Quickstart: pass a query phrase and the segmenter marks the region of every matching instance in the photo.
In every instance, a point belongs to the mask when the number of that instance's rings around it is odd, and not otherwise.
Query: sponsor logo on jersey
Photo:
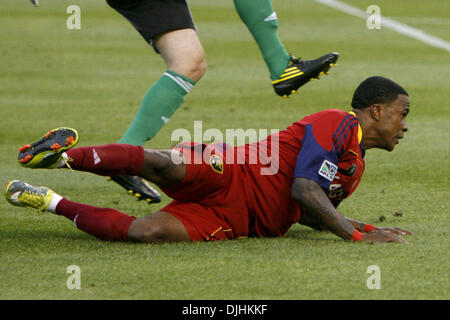
[[[343,189],[341,184],[331,184],[329,188],[329,190],[328,195],[329,199],[343,200],[344,198],[345,193]],[[337,178],[338,178],[338,176],[334,177]]]

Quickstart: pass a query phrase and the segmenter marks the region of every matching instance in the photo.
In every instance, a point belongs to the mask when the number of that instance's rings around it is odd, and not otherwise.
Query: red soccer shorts
[[[236,238],[247,237],[253,219],[250,216],[247,201],[247,194],[244,171],[240,165],[227,164],[224,160],[226,150],[220,150],[214,149],[214,145],[188,143],[176,145],[175,149],[181,152],[187,161],[186,174],[183,180],[178,185],[161,189],[174,200],[160,211],[168,212],[178,218],[185,226],[192,241],[232,239]]]

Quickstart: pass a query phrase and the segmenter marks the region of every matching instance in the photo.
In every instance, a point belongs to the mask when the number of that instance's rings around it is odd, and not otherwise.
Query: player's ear
[[[375,104],[368,107],[370,115],[375,121],[379,121],[381,118],[381,114],[382,110],[381,110],[382,108],[380,104]]]

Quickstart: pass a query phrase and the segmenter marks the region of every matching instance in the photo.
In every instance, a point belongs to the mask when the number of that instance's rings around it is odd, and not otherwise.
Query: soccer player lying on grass
[[[407,130],[406,117],[409,111],[409,99],[405,90],[391,80],[381,77],[371,77],[362,82],[355,91],[352,102],[353,113],[331,109],[312,114],[294,123],[286,129],[259,142],[236,147],[223,144],[209,144],[181,143],[171,150],[156,150],[124,144],[113,144],[76,148],[72,148],[78,141],[77,131],[69,128],[59,128],[51,131],[37,142],[20,148],[19,161],[23,166],[31,168],[69,168],[107,176],[123,174],[138,175],[158,185],[173,201],[158,212],[139,218],[133,217],[113,209],[95,207],[71,201],[44,187],[35,187],[18,180],[7,182],[5,194],[7,200],[12,204],[51,212],[68,218],[80,229],[101,239],[151,242],[221,240],[253,236],[260,237],[283,236],[295,222],[319,229],[328,230],[345,240],[391,242],[405,242],[399,235],[411,233],[397,228],[381,228],[346,218],[337,211],[336,206],[354,191],[361,179],[365,164],[364,159],[365,149],[378,148],[392,151]],[[268,164],[267,157],[258,161],[237,161],[234,156],[241,160],[261,155],[261,149],[270,150],[273,163]]]

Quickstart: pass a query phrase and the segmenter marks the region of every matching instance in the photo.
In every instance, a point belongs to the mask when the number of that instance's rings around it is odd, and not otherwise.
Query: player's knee
[[[172,150],[162,150],[144,149],[144,163],[138,175],[154,183],[160,187],[167,187],[178,183],[184,179],[186,171],[186,165],[183,156],[180,151]]]
[[[205,55],[203,51],[201,51],[194,54],[188,55],[184,57],[181,60],[177,61],[171,65],[169,65],[169,69],[174,71],[195,81],[196,82],[200,80],[205,73],[207,69],[207,64]]]
[[[194,59],[193,59],[186,64],[181,67],[182,71],[182,72],[179,73],[182,74],[191,79],[197,82],[202,78],[206,71],[207,67],[206,59],[204,58],[199,57]]]
[[[205,73],[207,66],[205,52],[197,33],[195,30],[188,28],[167,32],[155,37],[154,44],[167,64],[169,69],[177,73],[187,77],[197,82]]]
[[[205,57],[203,53],[203,57],[200,58],[196,63],[195,69],[196,77],[199,78],[195,81],[201,80],[199,79],[206,73],[207,67],[207,62]]]

